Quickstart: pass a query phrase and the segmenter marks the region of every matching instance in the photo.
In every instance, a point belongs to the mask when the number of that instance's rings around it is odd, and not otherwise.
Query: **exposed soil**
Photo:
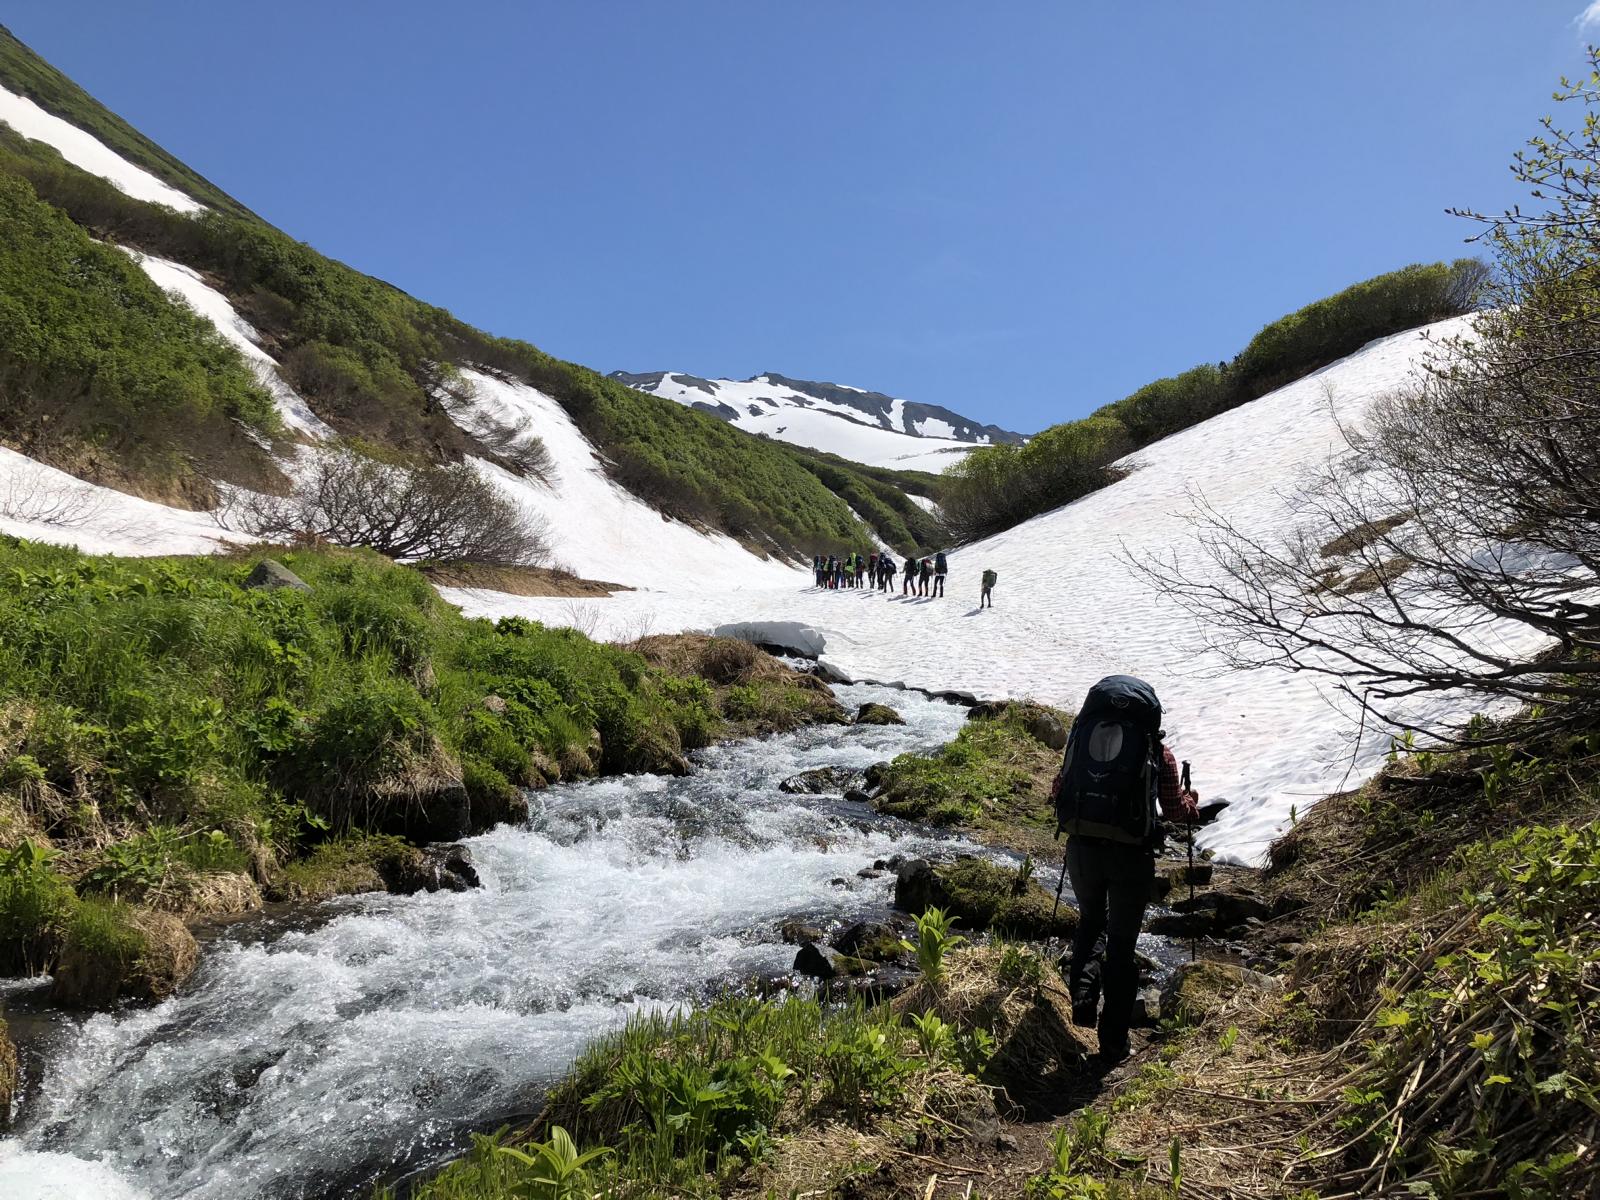
[[[485,564],[462,563],[424,566],[421,570],[436,586],[486,589],[516,595],[535,597],[600,597],[631,589],[625,585],[585,579],[566,571],[553,568],[529,566],[497,566]]]

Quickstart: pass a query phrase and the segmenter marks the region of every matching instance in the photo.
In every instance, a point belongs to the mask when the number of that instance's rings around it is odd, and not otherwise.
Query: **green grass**
[[[1026,729],[1027,715],[1037,707],[1013,704],[997,719],[968,721],[952,742],[928,755],[904,754],[892,761],[874,803],[879,810],[903,818],[976,831],[997,842],[1025,851],[1038,849],[1041,841],[1048,842],[1055,827],[1047,790],[1061,757],[1034,738]]]
[[[1082,419],[1049,427],[1022,446],[1001,445],[979,448],[944,474],[939,498],[954,531],[963,541],[991,535],[1101,488],[1118,477],[1109,467],[1117,458],[1305,376],[1357,350],[1370,341],[1471,310],[1487,270],[1478,260],[1464,259],[1451,264],[1412,265],[1354,285],[1269,324],[1230,362],[1202,364],[1175,377],[1158,380]]]
[[[828,1008],[808,999],[759,1000],[729,997],[700,1010],[645,1014],[589,1046],[549,1098],[540,1128],[566,1130],[580,1148],[611,1151],[590,1165],[587,1189],[572,1195],[644,1196],[713,1196],[723,1194],[767,1156],[782,1133],[838,1120],[868,1131],[941,1072],[958,1081],[953,1037],[925,1052],[913,1030],[887,1009]],[[535,1177],[504,1148],[515,1143],[503,1131],[494,1138],[480,1138],[474,1151],[413,1193],[415,1200],[481,1200],[518,1195],[556,1195],[545,1191],[518,1192]],[[522,1143],[524,1150],[536,1153],[539,1143]]]

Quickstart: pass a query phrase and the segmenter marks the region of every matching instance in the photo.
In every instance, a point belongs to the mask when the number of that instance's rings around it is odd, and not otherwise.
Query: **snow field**
[[[30,99],[0,88],[0,119],[24,137],[51,145],[70,163],[90,173],[105,179],[132,198],[161,204],[183,213],[199,212],[204,207],[186,194],[168,185],[144,169],[126,160],[89,133],[44,110]]]
[[[772,383],[763,376],[751,381],[713,380],[714,395],[669,373],[650,392],[689,406],[698,402],[726,404],[738,413],[731,423],[747,432],[830,453],[868,465],[939,472],[975,448],[975,444],[951,439],[954,429],[946,422],[926,418],[918,427],[927,437],[904,432],[901,426],[903,401],[896,400],[884,425],[870,423],[870,417],[863,411],[810,395],[799,395],[790,387]]]
[[[823,644],[822,659],[849,677],[987,697],[1030,697],[1072,709],[1095,679],[1120,671],[1142,676],[1156,686],[1165,706],[1169,741],[1180,758],[1192,759],[1196,786],[1204,797],[1233,803],[1201,841],[1227,858],[1254,862],[1287,825],[1292,806],[1302,811],[1345,781],[1359,782],[1380,766],[1389,739],[1372,731],[1355,747],[1356,722],[1324,680],[1272,671],[1234,672],[1200,649],[1201,631],[1187,612],[1152,591],[1129,561],[1175,552],[1192,567],[1200,563],[1196,533],[1186,519],[1198,494],[1248,533],[1271,537],[1303,519],[1292,494],[1305,472],[1342,445],[1339,424],[1358,422],[1371,401],[1403,382],[1429,350],[1421,330],[1380,340],[1316,374],[1130,455],[1131,474],[1099,492],[952,554],[947,598],[918,600],[870,591],[825,592],[805,587],[722,594],[692,587],[610,598],[591,606],[597,636],[617,636],[646,622],[660,632],[743,624],[754,633],[800,628]],[[472,615],[518,614],[559,623],[563,613],[548,601],[459,591],[450,597]],[[994,609],[978,610],[979,576],[988,567],[998,572]],[[1431,700],[1432,713],[1464,717],[1459,700]],[[1465,331],[1466,317],[1429,327],[1436,337]]]

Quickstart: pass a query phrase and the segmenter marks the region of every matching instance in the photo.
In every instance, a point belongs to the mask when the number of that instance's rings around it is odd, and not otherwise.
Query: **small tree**
[[[1389,725],[1461,741],[1480,741],[1592,723],[1600,701],[1600,281],[1600,128],[1591,114],[1578,134],[1559,132],[1549,118],[1514,168],[1546,210],[1535,214],[1464,215],[1482,222],[1499,267],[1469,335],[1443,341],[1416,383],[1380,401],[1301,500],[1308,525],[1291,537],[1257,537],[1202,502],[1194,518],[1206,561],[1199,566],[1173,558],[1137,567],[1202,619],[1214,649],[1231,665],[1277,667],[1326,675]],[[1480,722],[1463,730],[1426,716],[1419,699],[1444,692],[1529,705],[1517,726],[1490,733]],[[1600,96],[1600,59],[1590,52],[1596,71],[1583,86],[1566,85],[1560,99],[1593,105]]]
[[[468,464],[414,466],[382,462],[346,447],[313,454],[287,497],[235,491],[226,499],[221,518],[226,526],[272,541],[325,541],[342,546],[366,546],[394,559],[485,563],[501,565],[538,565],[548,560],[548,522],[517,505]]]

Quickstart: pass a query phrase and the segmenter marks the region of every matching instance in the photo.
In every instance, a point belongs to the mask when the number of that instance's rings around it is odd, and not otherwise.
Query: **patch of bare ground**
[[[632,589],[624,585],[582,578],[570,572],[556,568],[529,566],[505,566],[477,563],[430,564],[421,568],[423,574],[437,586],[481,589],[532,597],[600,597]]]

